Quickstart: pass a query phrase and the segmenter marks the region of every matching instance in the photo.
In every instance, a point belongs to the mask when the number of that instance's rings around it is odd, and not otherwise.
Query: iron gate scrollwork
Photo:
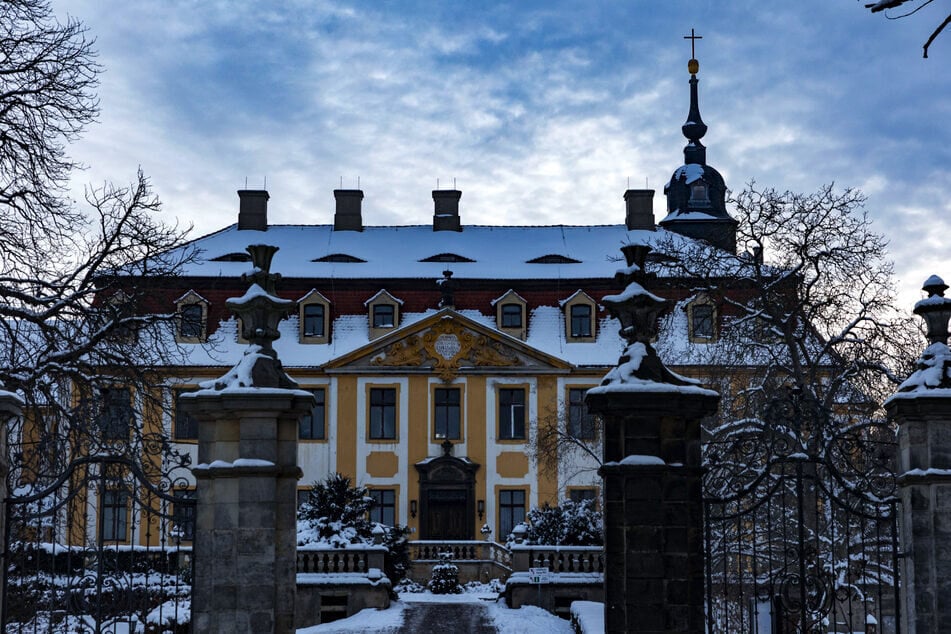
[[[880,634],[899,632],[897,503],[894,464],[896,448],[894,429],[875,420],[850,421],[829,412],[799,390],[794,388],[768,403],[761,418],[736,421],[716,429],[705,444],[704,507],[705,524],[707,632],[770,634],[853,632]]]
[[[26,632],[175,632],[189,632],[192,562],[190,542],[193,536],[196,502],[185,475],[191,463],[188,454],[177,452],[162,435],[140,435],[136,440],[86,440],[72,444],[68,452],[57,446],[35,446],[16,452],[8,479],[11,493],[4,505],[6,524],[3,558],[3,611],[0,617],[3,634]]]

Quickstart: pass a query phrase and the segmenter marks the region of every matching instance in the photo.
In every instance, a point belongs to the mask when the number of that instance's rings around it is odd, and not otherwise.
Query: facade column
[[[951,300],[943,296],[947,286],[935,275],[924,283],[929,297],[917,303],[914,311],[925,319],[929,344],[918,361],[916,370],[885,404],[889,418],[898,425],[899,450],[897,461],[898,484],[901,503],[900,527],[902,560],[900,575],[903,631],[912,634],[936,634],[946,631],[951,623],[951,353],[947,345]]]
[[[716,411],[720,395],[666,369],[649,342],[656,334],[656,318],[667,302],[649,293],[639,284],[648,247],[636,245],[623,248],[628,266],[617,273],[619,281],[627,284],[624,293],[603,298],[603,302],[621,323],[621,334],[629,341],[616,367],[606,375],[600,386],[587,391],[586,402],[590,412],[601,416],[604,423],[603,462],[600,473],[604,479],[605,567],[605,631],[609,633],[650,632],[704,633],[704,590],[703,509],[701,494],[700,420]]]
[[[244,297],[227,300],[227,304],[241,319],[243,336],[250,342],[244,356],[228,374],[183,397],[182,408],[198,421],[198,465],[193,469],[197,482],[196,532],[194,542],[195,568],[192,603],[192,626],[195,633],[288,634],[295,632],[296,562],[296,493],[301,471],[297,463],[298,420],[314,406],[313,397],[285,374],[271,343],[278,338],[277,324],[297,303],[279,298],[274,293],[275,276],[268,272],[276,247],[249,246],[255,270],[248,276],[253,283]]]

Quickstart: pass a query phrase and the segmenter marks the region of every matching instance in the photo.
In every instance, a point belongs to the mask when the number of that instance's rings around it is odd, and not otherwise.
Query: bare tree
[[[916,6],[898,15],[885,15],[889,19],[899,19],[907,17],[916,13],[934,2],[934,0],[878,0],[874,2],[866,2],[865,7],[870,9],[874,13],[884,11],[888,9],[897,8],[907,4],[912,4]],[[923,46],[923,57],[928,59],[928,54],[929,48],[933,41],[941,34],[951,21],[951,13],[949,13],[931,34]]]
[[[833,408],[840,403],[864,404],[870,413],[907,373],[918,332],[908,312],[896,309],[891,264],[886,258],[886,240],[874,232],[864,209],[864,195],[850,188],[839,192],[830,184],[809,195],[758,188],[752,183],[731,200],[737,221],[738,256],[703,243],[670,242],[664,249],[677,260],[671,266],[677,276],[693,279],[697,289],[715,299],[723,312],[719,346],[710,346],[711,363],[730,370],[728,374],[745,376],[751,383],[748,394],[762,393],[779,383],[796,384],[809,393],[822,407]],[[736,407],[758,407],[762,404],[740,399]]]
[[[141,170],[129,186],[103,185],[87,189],[83,206],[68,198],[66,187],[76,165],[67,155],[67,147],[98,114],[95,90],[100,69],[84,26],[76,20],[56,21],[47,0],[0,0],[0,383],[20,393],[26,401],[33,454],[59,459],[68,454],[62,443],[77,443],[79,429],[95,434],[89,403],[99,398],[100,388],[120,382],[131,387],[139,405],[155,395],[147,375],[148,367],[173,363],[178,353],[169,329],[176,315],[139,310],[160,279],[176,275],[193,254],[181,249],[186,231],[158,220],[160,205]]]

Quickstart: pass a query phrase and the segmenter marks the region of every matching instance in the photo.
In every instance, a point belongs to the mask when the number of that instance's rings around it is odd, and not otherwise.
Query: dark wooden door
[[[428,539],[463,540],[468,538],[467,523],[467,513],[468,497],[466,491],[461,489],[431,489],[428,493],[427,513]]]

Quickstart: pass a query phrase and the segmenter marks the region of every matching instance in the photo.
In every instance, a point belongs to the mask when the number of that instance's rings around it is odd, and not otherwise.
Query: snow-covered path
[[[470,634],[494,634],[498,631],[490,622],[486,606],[469,603],[417,603],[411,605],[405,610],[403,625],[400,632],[412,633],[423,632],[438,632],[450,625],[454,631]]]
[[[400,601],[395,602],[386,610],[364,610],[349,618],[326,624],[298,630],[297,634],[362,634],[371,632],[375,634],[415,634],[419,632],[450,632],[482,634],[572,634],[573,630],[568,622],[534,606],[525,606],[519,609],[508,609],[503,602],[485,601],[475,594],[451,595],[434,595],[427,593],[401,593]]]

